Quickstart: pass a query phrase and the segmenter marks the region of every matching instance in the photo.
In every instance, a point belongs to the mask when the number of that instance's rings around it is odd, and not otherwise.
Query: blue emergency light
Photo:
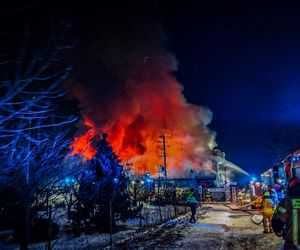
[[[256,182],[257,180],[257,178],[253,176],[251,177],[251,181]]]

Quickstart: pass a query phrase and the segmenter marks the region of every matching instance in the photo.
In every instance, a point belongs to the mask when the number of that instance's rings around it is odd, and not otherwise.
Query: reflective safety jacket
[[[190,192],[187,197],[187,203],[190,204],[197,204],[198,202],[196,198],[194,193]]]
[[[250,203],[251,201],[251,195],[248,193],[247,192],[244,196],[244,202],[246,203]]]
[[[300,232],[299,228],[300,224],[300,197],[286,198],[281,200],[274,213],[272,220],[272,226],[275,233],[279,236],[283,235],[285,242],[284,249],[293,249],[297,250],[300,249]]]
[[[255,198],[254,201],[254,206],[256,209],[260,209],[262,206],[262,201],[263,203],[262,197],[259,197],[259,196]]]
[[[239,199],[243,199],[244,197],[244,193],[240,192],[238,192],[238,197]]]
[[[270,216],[272,215],[274,211],[274,207],[273,202],[271,198],[264,198],[263,200],[263,204],[262,213],[265,215]]]

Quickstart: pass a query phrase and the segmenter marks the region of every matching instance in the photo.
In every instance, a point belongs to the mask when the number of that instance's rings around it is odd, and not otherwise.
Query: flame
[[[87,120],[83,123],[89,128],[87,132],[83,135],[74,137],[73,143],[71,145],[72,151],[69,155],[69,156],[80,155],[83,157],[83,161],[89,160],[93,158],[95,156],[96,152],[96,151],[91,143],[93,138],[97,135],[96,131],[91,121]]]
[[[107,133],[109,142],[123,163],[129,162],[133,163],[134,170],[140,173],[144,173],[148,171],[152,174],[157,173],[158,166],[163,164],[161,135],[166,135],[167,153],[167,168],[169,176],[181,176],[191,169],[197,170],[204,167],[207,162],[205,158],[206,153],[214,146],[214,139],[210,132],[206,126],[210,115],[208,110],[187,103],[182,95],[180,86],[174,78],[170,76],[164,84],[162,89],[162,82],[146,82],[131,89],[134,98],[125,102],[114,100],[111,104],[114,108],[114,119],[101,126],[97,126],[91,119],[94,117],[85,118],[85,124],[89,129],[83,134],[74,138],[71,155],[80,154],[87,160],[91,159],[96,153],[90,142],[94,136],[103,132]]]
[[[107,58],[107,65],[101,72],[95,71],[92,76],[92,81],[88,76],[79,77],[66,88],[78,99],[84,112],[83,120],[85,125],[85,131],[73,139],[71,155],[80,154],[87,160],[92,158],[96,153],[90,142],[95,135],[108,134],[108,141],[124,164],[128,162],[133,164],[133,169],[141,174],[147,171],[156,175],[159,165],[163,165],[161,135],[166,135],[167,171],[169,177],[183,177],[192,170],[196,171],[206,168],[210,150],[215,146],[215,134],[207,127],[212,118],[212,112],[206,108],[188,103],[182,93],[183,89],[172,73],[176,68],[176,63],[164,50],[155,48],[145,60],[144,55],[136,52],[127,56],[128,51],[119,51],[124,60]],[[94,79],[96,74],[108,74],[107,78]],[[111,75],[118,76],[112,79]]]

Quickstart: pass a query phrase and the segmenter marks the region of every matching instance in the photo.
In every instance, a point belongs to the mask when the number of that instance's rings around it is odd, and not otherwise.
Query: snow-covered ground
[[[174,206],[168,205],[159,207],[150,205],[145,205],[142,211],[142,215],[143,219],[135,218],[137,219],[131,219],[122,224],[121,221],[118,225],[122,227],[122,230],[118,231],[112,235],[113,242],[116,242],[132,238],[140,231],[144,233],[149,228],[167,221],[176,216],[174,215],[185,214],[188,210],[188,208],[184,206],[176,206],[176,212]],[[62,249],[66,250],[97,249],[102,249],[109,246],[110,239],[110,235],[107,233],[97,233],[89,235],[85,234],[75,237],[71,234],[67,233],[63,233],[57,240],[52,241],[53,248],[51,249],[57,250]],[[61,228],[67,223],[67,220],[65,214],[62,210],[56,210],[55,222],[59,224]],[[19,249],[18,245],[5,241],[0,241],[0,249],[11,250]],[[45,249],[45,243],[30,244],[30,249],[34,250]]]
[[[213,204],[207,209],[207,213],[203,214],[198,213],[197,219],[197,223],[193,224],[187,222],[188,215],[157,228],[151,232],[121,242],[114,245],[113,249],[183,249],[228,250],[257,249],[272,250],[279,249],[282,240],[273,234],[263,234],[263,229],[262,225],[257,225],[252,222],[249,214],[238,211],[233,211],[221,204]]]
[[[158,215],[158,207],[154,206],[146,206],[144,212],[149,215],[148,221],[144,220],[142,228],[139,219],[129,220],[127,223],[123,224],[124,230],[118,232],[113,235],[113,245],[112,249],[170,249],[174,250],[179,249],[231,250],[235,249],[239,250],[246,249],[253,250],[257,249],[272,250],[278,249],[281,244],[282,240],[273,234],[263,234],[263,229],[262,225],[256,225],[251,220],[251,215],[244,212],[231,210],[227,207],[220,203],[207,205],[203,208],[198,208],[197,219],[197,223],[193,224],[188,222],[190,213],[186,213],[173,219],[170,219],[161,224]],[[110,234],[99,233],[88,235],[82,235],[78,237],[74,237],[65,233],[56,241],[53,249],[65,249],[69,250],[86,249],[111,249],[109,245]],[[174,206],[166,206],[161,208],[163,220],[170,217],[174,211]],[[31,244],[30,249],[45,249],[45,242],[38,244]],[[18,249],[17,245],[10,244],[2,245],[0,249]],[[187,210],[182,206],[179,210],[183,213]]]

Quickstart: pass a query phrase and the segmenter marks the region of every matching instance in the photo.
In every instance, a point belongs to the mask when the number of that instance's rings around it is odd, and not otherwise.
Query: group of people
[[[263,217],[263,223],[264,229],[263,233],[274,233],[278,236],[283,237],[284,241],[284,249],[291,250],[300,250],[300,229],[299,231],[300,223],[300,179],[297,177],[293,177],[289,182],[287,189],[287,194],[286,198],[281,197],[282,192],[277,192],[274,188],[264,191],[262,199],[260,197],[256,197],[253,202],[252,202],[255,208],[261,208],[262,213]],[[243,195],[239,191],[238,196],[238,203],[242,206],[244,202],[242,200]]]
[[[299,229],[300,223],[300,179],[297,177],[290,179],[287,190],[287,197],[285,198],[278,197],[276,190],[272,189],[268,190],[263,193],[262,208],[263,219],[264,233],[274,233],[278,236],[282,236],[284,239],[284,249],[291,250],[300,250],[300,233]]]
[[[240,190],[238,191],[237,200],[239,205],[242,206],[245,204],[250,203],[251,201],[251,196],[249,192],[244,193],[242,190]]]
[[[299,231],[300,224],[300,179],[297,177],[293,177],[289,182],[287,190],[287,197],[282,199],[278,199],[278,198],[273,190],[266,191],[264,192],[261,206],[263,218],[264,233],[274,233],[278,236],[283,237],[284,241],[284,250],[300,250],[300,229]],[[196,212],[200,198],[193,187],[187,195],[187,203],[191,209],[191,214],[190,223],[196,223],[196,217],[195,219]]]

